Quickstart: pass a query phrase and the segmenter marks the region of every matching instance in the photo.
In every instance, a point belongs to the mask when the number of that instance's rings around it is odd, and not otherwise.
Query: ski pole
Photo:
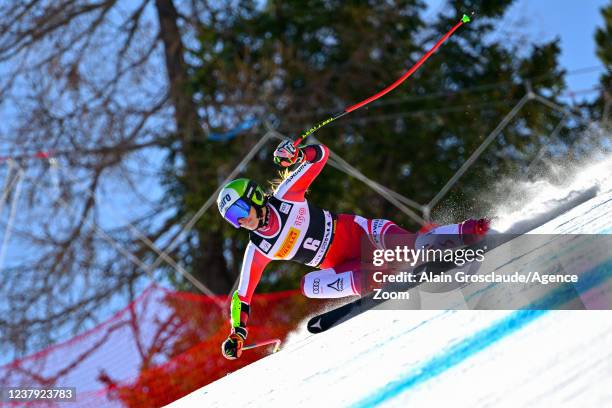
[[[460,26],[471,21],[470,16],[464,14],[459,22],[457,23],[422,57],[405,73],[400,78],[390,85],[374,95],[335,114],[329,118],[308,129],[299,137],[294,141],[294,145],[297,147],[306,137],[314,133],[321,128],[339,118],[368,104],[378,99],[394,89],[407,79],[410,76],[437,50]],[[474,12],[470,14],[473,16]]]
[[[269,345],[274,343],[273,353],[276,353],[280,348],[281,340],[277,338],[267,340],[254,343],[243,347],[242,350],[247,350],[256,348]]]

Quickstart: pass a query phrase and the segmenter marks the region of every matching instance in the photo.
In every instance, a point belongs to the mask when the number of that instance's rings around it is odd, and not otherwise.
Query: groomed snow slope
[[[365,313],[327,332],[315,335],[300,333],[279,352],[231,374],[173,403],[171,407],[301,407],[432,406],[489,407],[544,406],[597,407],[612,406],[612,311],[389,311],[378,310]],[[596,196],[543,225],[534,232],[545,233],[612,233],[612,189],[608,186]],[[595,290],[602,288],[610,293],[612,272],[612,258],[598,267],[597,273],[601,278]]]

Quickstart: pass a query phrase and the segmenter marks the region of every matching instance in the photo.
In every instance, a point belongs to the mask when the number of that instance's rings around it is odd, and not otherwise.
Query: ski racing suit
[[[366,236],[372,246],[378,248],[386,248],[391,235],[401,234],[405,237],[412,235],[389,220],[379,219],[367,219],[357,215],[345,214],[335,214],[327,210],[316,207],[305,199],[305,194],[309,186],[319,174],[328,160],[329,150],[325,145],[311,145],[303,148],[305,159],[279,186],[274,194],[267,199],[267,223],[256,230],[250,232],[250,241],[245,250],[237,293],[241,302],[249,305],[256,287],[267,264],[273,260],[289,260],[320,269],[306,274],[302,280],[301,290],[307,297],[322,298],[334,298],[361,294],[361,286],[359,277],[360,265],[361,240]],[[246,323],[248,315],[241,318]],[[410,245],[414,246],[414,237]]]

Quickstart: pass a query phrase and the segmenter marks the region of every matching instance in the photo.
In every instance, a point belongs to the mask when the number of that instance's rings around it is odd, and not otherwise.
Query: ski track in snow
[[[477,311],[461,310],[433,311],[404,311],[378,310],[365,313],[324,333],[311,335],[303,330],[292,335],[281,351],[233,373],[170,405],[174,407],[241,405],[247,407],[295,406],[299,407],[440,406],[450,404],[462,407],[513,407],[517,406],[594,407],[612,406],[612,311],[557,311],[520,309],[516,311]],[[532,231],[538,233],[612,233],[612,160],[604,160],[584,169],[565,188],[537,186],[528,196],[532,201],[522,213],[511,205],[499,211],[497,221],[509,226],[509,220],[522,219],[547,212],[547,203],[563,201],[564,195],[596,186],[598,191],[596,196]],[[594,278],[580,288],[580,297],[597,294],[598,290],[612,291],[612,258],[583,274]],[[536,301],[543,309],[561,304],[577,293],[564,291],[563,287]],[[539,211],[534,210],[537,202],[543,203]]]

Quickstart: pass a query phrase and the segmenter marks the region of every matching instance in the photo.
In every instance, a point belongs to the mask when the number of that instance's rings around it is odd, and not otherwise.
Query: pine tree
[[[604,26],[597,29],[595,35],[595,39],[597,46],[597,55],[607,69],[605,73],[601,75],[600,82],[602,91],[595,104],[595,116],[598,110],[601,112],[601,118],[607,130],[610,130],[612,119],[610,119],[610,106],[612,103],[612,17],[612,3],[606,7],[600,10],[604,20]]]

